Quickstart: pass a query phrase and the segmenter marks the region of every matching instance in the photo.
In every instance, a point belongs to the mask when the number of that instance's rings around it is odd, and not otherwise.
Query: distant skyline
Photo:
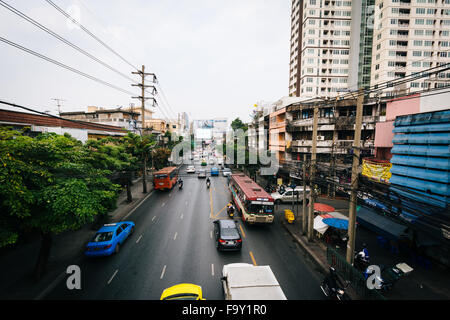
[[[288,95],[290,20],[290,1],[268,0],[152,0],[109,1],[103,0],[53,0],[54,3],[76,18],[83,25],[137,68],[144,64],[147,72],[155,73],[163,90],[158,99],[167,102],[155,109],[155,117],[176,117],[177,113],[186,112],[190,120],[226,117],[230,122],[238,117],[247,122],[253,109],[253,105],[259,101],[273,101]],[[110,107],[140,105],[140,101],[124,93],[88,79],[10,46],[0,41],[1,58],[0,63],[0,98],[4,100],[42,111],[50,110],[52,114],[57,114],[56,99],[61,99],[61,112],[87,110],[88,106]],[[6,9],[0,6],[0,25],[2,37],[137,95],[141,95],[139,89],[131,86],[130,81],[85,56]],[[133,69],[70,22],[46,1],[7,1],[5,2],[119,71],[138,82],[140,77],[131,74]],[[20,110],[1,105],[1,109]]]

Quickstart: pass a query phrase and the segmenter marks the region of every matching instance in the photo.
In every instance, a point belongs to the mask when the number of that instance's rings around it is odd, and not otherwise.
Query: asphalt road
[[[81,290],[68,290],[65,277],[44,299],[75,299],[96,300],[109,299],[158,300],[164,289],[176,284],[186,282],[201,285],[206,300],[223,300],[223,292],[220,280],[223,264],[239,262],[251,263],[259,265],[270,265],[288,299],[323,299],[323,295],[319,287],[320,277],[314,270],[311,263],[307,261],[302,251],[280,224],[281,214],[277,216],[273,225],[246,225],[236,216],[243,238],[243,246],[241,252],[218,252],[215,247],[212,234],[213,226],[212,221],[216,219],[228,219],[225,208],[230,199],[226,177],[211,177],[211,188],[207,189],[205,179],[198,179],[196,174],[186,174],[184,168],[180,170],[185,184],[181,191],[177,187],[170,191],[154,191],[126,220],[135,222],[136,226],[134,234],[124,243],[117,255],[99,258],[84,258],[79,265],[81,270]]]

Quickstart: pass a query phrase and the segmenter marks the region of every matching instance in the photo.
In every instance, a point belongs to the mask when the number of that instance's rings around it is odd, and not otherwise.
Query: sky
[[[154,117],[175,118],[179,112],[186,112],[191,119],[209,119],[215,117],[227,117],[230,121],[238,117],[247,122],[256,104],[260,101],[275,101],[288,94],[290,29],[290,0],[62,0],[52,0],[126,60],[138,69],[145,64],[145,71],[156,74],[159,83],[156,88],[163,88],[156,98],[160,102],[158,107],[149,109],[156,112]],[[61,112],[87,111],[87,106],[97,106],[109,108],[120,106],[129,107],[131,102],[140,107],[140,100],[134,99],[128,94],[86,78],[4,43],[0,41],[0,99],[57,115],[56,99],[61,99]],[[87,57],[0,5],[0,37],[4,38],[139,96],[140,92],[129,80]],[[44,0],[4,0],[8,4],[115,69],[139,83],[140,77],[131,74],[133,68],[116,56],[75,25]],[[0,109],[14,109],[1,104]]]

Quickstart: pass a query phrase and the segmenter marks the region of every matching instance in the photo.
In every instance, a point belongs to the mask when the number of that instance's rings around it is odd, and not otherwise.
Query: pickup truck
[[[271,266],[255,266],[251,264],[243,263],[233,263],[231,264],[224,265],[221,279],[226,300],[287,300],[287,299],[270,267]]]
[[[292,201],[296,202],[303,203],[303,188],[302,186],[300,187],[296,187],[293,192],[292,188],[286,188],[284,192],[282,194],[278,191],[271,194],[271,196],[274,200],[274,203],[278,205],[278,204],[285,203],[292,203]],[[309,187],[306,188],[307,198],[307,205],[309,202],[309,195],[310,191]],[[294,196],[293,194],[294,191]]]

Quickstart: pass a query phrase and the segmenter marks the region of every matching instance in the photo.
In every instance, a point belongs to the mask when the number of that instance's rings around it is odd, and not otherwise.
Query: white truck
[[[221,279],[226,300],[287,300],[274,274],[269,266],[256,266],[246,263],[233,263],[231,264],[224,265]]]

